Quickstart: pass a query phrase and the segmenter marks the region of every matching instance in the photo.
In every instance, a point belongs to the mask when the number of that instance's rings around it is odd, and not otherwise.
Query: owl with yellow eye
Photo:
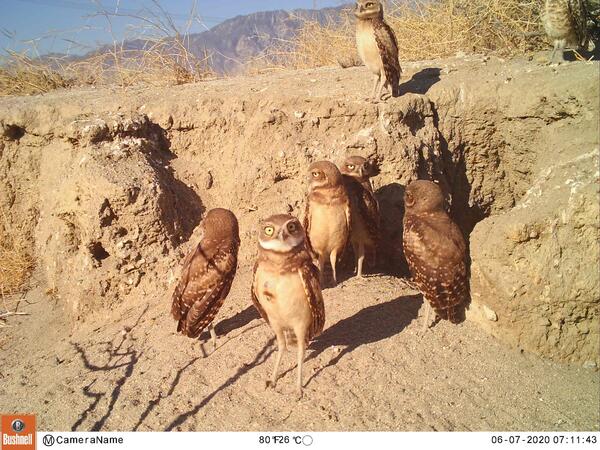
[[[304,226],[310,246],[317,256],[322,278],[327,261],[331,264],[334,284],[337,284],[337,262],[347,244],[351,231],[351,211],[350,203],[340,170],[336,165],[328,161],[313,162],[309,167],[309,191],[304,220]]]
[[[302,368],[305,352],[309,342],[322,332],[325,320],[324,304],[319,279],[319,271],[314,264],[307,244],[305,231],[296,217],[281,214],[270,217],[261,222],[258,241],[259,247],[258,259],[255,265],[251,296],[254,304],[262,317],[271,327],[276,335],[278,350],[271,379],[267,382],[267,386],[274,387],[278,378],[278,371],[283,353],[290,345],[297,345],[297,390],[300,397],[302,393]]]

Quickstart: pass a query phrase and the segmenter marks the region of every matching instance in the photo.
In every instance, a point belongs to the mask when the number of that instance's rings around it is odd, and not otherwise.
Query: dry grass
[[[17,311],[17,303],[12,296],[25,290],[34,266],[32,257],[28,246],[28,242],[19,237],[17,233],[14,233],[8,222],[4,213],[0,210],[0,298],[2,301],[0,305],[0,329],[4,326],[9,317],[26,314]]]
[[[435,1],[415,0],[411,3],[394,1],[389,2],[386,19],[397,35],[402,60],[422,60],[452,56],[460,51],[470,53],[493,53],[504,56],[520,54],[547,47],[541,30],[539,17],[544,0],[443,0]],[[251,70],[270,68],[286,68],[299,69],[338,64],[344,67],[358,63],[354,39],[355,19],[351,9],[344,11],[340,21],[331,20],[324,24],[307,19],[293,41],[278,43],[250,64]]]
[[[106,25],[105,30],[113,43],[84,58],[34,58],[27,55],[36,54],[36,47],[21,53],[9,51],[7,57],[0,61],[0,95],[23,95],[44,93],[60,87],[91,85],[98,86],[109,85],[128,86],[138,84],[167,85],[175,85],[203,80],[215,76],[210,67],[210,56],[205,52],[200,57],[191,51],[189,34],[192,24],[200,21],[194,1],[187,21],[182,28],[178,26],[173,19],[157,0],[153,0],[151,7],[143,9],[137,14],[123,14],[105,9],[97,2],[98,11],[91,16],[103,18]],[[118,41],[113,32],[113,21],[126,19],[129,24],[126,37]],[[136,40],[139,46],[132,49],[127,45]]]
[[[14,294],[19,292],[25,287],[30,276],[33,266],[33,261],[25,242],[20,241],[13,236],[9,236],[6,231],[0,231],[0,295],[3,296]]]
[[[8,56],[4,58],[0,59],[0,95],[26,95],[46,93],[55,89],[69,86],[67,79],[57,71],[51,68],[50,64],[46,62],[41,62],[31,58],[25,53],[8,52]]]

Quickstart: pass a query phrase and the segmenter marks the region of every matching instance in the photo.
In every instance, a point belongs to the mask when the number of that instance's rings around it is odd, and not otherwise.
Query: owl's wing
[[[582,48],[587,48],[589,36],[587,26],[587,18],[588,16],[584,0],[569,0],[568,3],[569,13],[573,21],[578,43]]]
[[[198,246],[193,256],[188,262],[181,280],[174,292],[172,311],[174,317],[178,318],[178,331],[191,338],[199,336],[203,329],[213,321],[230,290],[237,269],[237,251],[233,248],[217,252],[211,259],[206,259],[202,253],[202,248]]]
[[[346,221],[347,228],[348,232],[347,237],[347,241],[345,245],[347,245],[350,239],[352,230],[352,214],[353,214],[351,202],[350,197],[347,197],[347,202],[344,209]]]
[[[258,261],[254,264],[253,275],[253,280],[251,290],[251,298],[253,303],[255,307],[258,311],[261,317],[269,324],[269,320],[266,313],[260,304],[258,297],[256,293],[257,288],[256,283],[257,282],[256,278],[256,274],[258,266]]]
[[[179,320],[187,314],[189,307],[183,300],[183,296],[185,292],[188,283],[192,260],[196,254],[198,248],[196,248],[190,252],[183,261],[180,279],[174,290],[172,297],[172,306],[171,313],[175,320]]]
[[[373,242],[377,242],[379,234],[380,219],[379,208],[377,201],[373,193],[359,184],[361,188],[361,199],[360,203],[361,213],[369,234]]]
[[[381,20],[377,20],[374,24],[374,35],[381,57],[385,74],[392,88],[392,94],[394,97],[399,96],[399,82],[402,72],[398,57],[398,46],[396,37],[393,31],[385,21]]]
[[[465,259],[466,253],[466,245],[463,236],[458,227],[450,218],[446,217],[436,220],[431,219],[427,221],[412,216],[405,216],[404,226],[403,241],[405,252],[413,254],[413,257],[418,259],[421,264],[425,264],[437,267],[443,264],[456,264]]]
[[[366,188],[357,180],[350,176],[345,175],[343,176],[348,195],[351,200],[353,209],[350,213],[354,214],[358,214],[362,219],[373,242],[377,242],[379,233],[380,216],[379,215],[379,206],[373,193]]]
[[[458,324],[462,319],[462,312],[469,296],[468,276],[466,262],[466,246],[458,228],[449,218],[437,223],[430,224],[413,216],[405,216],[404,224],[403,241],[404,252],[412,275],[416,284],[439,316]]]
[[[309,235],[311,223],[309,200],[307,198],[303,223],[303,227],[305,232],[305,241],[306,247],[308,251],[313,259],[318,259],[318,258],[312,246]]]
[[[309,330],[308,339],[310,340],[319,335],[323,329],[325,321],[325,311],[320,284],[320,276],[318,268],[311,262],[307,262],[298,269],[299,274],[302,281],[307,300],[310,308],[312,320],[310,329]]]
[[[311,221],[310,214],[309,200],[307,198],[305,209],[304,217],[303,222],[303,226],[306,233],[308,235],[310,228]]]

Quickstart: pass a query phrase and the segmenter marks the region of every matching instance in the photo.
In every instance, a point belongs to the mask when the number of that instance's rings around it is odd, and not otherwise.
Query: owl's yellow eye
[[[349,170],[353,170],[355,169],[355,165],[351,164],[347,165],[347,166]]]
[[[318,173],[320,172],[312,172],[313,179],[314,178],[318,178],[320,174]]]
[[[297,224],[292,222],[293,223],[289,223],[287,227],[289,233],[295,233],[298,229],[298,228]]]
[[[274,231],[274,227],[270,226],[268,226],[264,228],[264,233],[269,237],[273,235],[275,230]]]

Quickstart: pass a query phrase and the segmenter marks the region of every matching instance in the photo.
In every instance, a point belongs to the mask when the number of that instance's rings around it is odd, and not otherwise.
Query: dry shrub
[[[141,10],[139,14],[125,14],[99,9],[95,15],[105,18],[108,33],[112,36],[112,45],[82,61],[69,65],[68,70],[70,77],[82,84],[102,85],[111,84],[126,86],[142,83],[156,85],[176,85],[204,80],[215,75],[210,68],[210,56],[205,52],[200,57],[191,51],[189,32],[193,23],[200,21],[196,10],[198,5],[194,2],[185,25],[180,29],[171,16],[162,6],[158,0],[152,0],[152,7]],[[112,34],[114,18],[126,18],[129,23],[129,32],[127,38],[119,41]],[[127,48],[127,42],[141,42],[140,48]]]
[[[397,36],[402,60],[422,60],[451,56],[459,52],[495,53],[504,56],[520,54],[545,47],[545,41],[541,32],[539,17],[544,0],[414,0],[409,2],[393,0],[387,4],[386,19]],[[331,20],[324,24],[311,20],[306,20],[293,41],[278,43],[252,62],[249,68],[307,68],[337,64],[345,67],[358,63],[355,45],[355,20],[351,8],[343,11],[340,20]]]
[[[358,63],[355,47],[354,34],[354,17],[350,9],[345,9],[341,11],[340,17],[329,16],[324,23],[303,17],[293,17],[303,23],[293,40],[279,40],[260,55],[250,60],[246,65],[249,72],[260,72],[266,70],[279,68],[300,69],[340,64],[345,67],[354,65]]]
[[[540,15],[543,5],[543,0],[443,0],[424,4],[418,1],[414,9],[409,8],[406,3],[402,4],[395,3],[391,13],[390,22],[396,33],[403,58],[413,60],[438,58],[453,55],[460,51],[483,53],[495,53],[506,57],[542,48],[545,44],[540,31]]]
[[[139,50],[131,50],[120,48],[86,58],[85,60],[70,64],[65,69],[65,74],[76,85],[89,85],[100,86],[107,85],[130,86],[138,84],[148,84],[162,86],[169,86],[205,80],[214,75],[209,66],[209,57],[200,59],[192,56],[187,50],[177,53],[172,50],[165,50],[166,44],[157,44],[157,45]]]
[[[110,85],[128,86],[142,83],[156,85],[175,85],[203,80],[215,76],[210,67],[210,56],[205,52],[200,57],[191,51],[189,33],[192,24],[200,21],[196,11],[196,2],[194,2],[187,21],[181,29],[157,0],[153,0],[150,7],[142,9],[138,14],[125,14],[106,10],[100,2],[96,3],[98,10],[92,15],[102,17],[105,21],[107,34],[113,40],[111,44],[83,58],[70,57],[56,58],[41,57],[33,58],[27,57],[24,53],[8,52],[8,56],[0,63],[0,95],[20,95],[44,93],[60,87],[91,85],[97,86]],[[127,19],[129,24],[126,38],[119,40],[113,35],[113,22],[116,18]],[[131,48],[132,41],[138,44],[137,48]],[[35,53],[36,49],[32,48],[30,53]]]
[[[0,95],[23,95],[40,94],[48,92],[58,88],[67,87],[69,84],[68,80],[56,70],[52,68],[48,62],[43,62],[30,58],[26,53],[8,52],[8,56],[0,59]]]
[[[0,225],[0,296],[2,297],[20,292],[26,287],[33,268],[33,260],[29,251],[27,242],[16,234],[11,232],[5,220]]]

